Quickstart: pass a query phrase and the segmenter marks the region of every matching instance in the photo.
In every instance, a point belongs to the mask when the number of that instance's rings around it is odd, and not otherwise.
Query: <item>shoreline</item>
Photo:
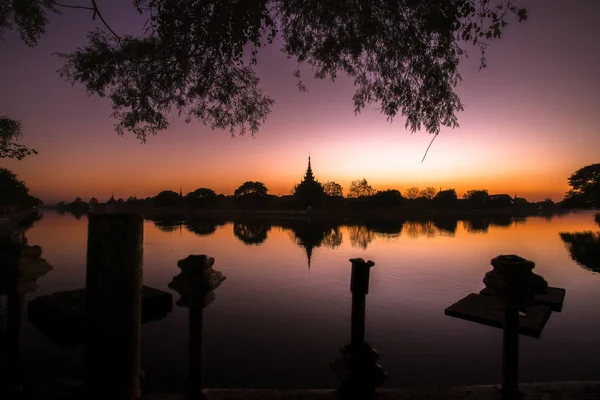
[[[518,219],[536,216],[549,217],[567,214],[572,210],[556,210],[544,212],[538,210],[506,209],[452,210],[425,210],[387,209],[364,211],[341,211],[319,210],[308,211],[304,210],[246,210],[236,209],[230,210],[226,209],[216,210],[190,209],[155,209],[151,210],[141,211],[146,219],[168,219],[177,218],[181,219],[200,218],[241,219],[291,219],[320,220],[346,222],[357,222],[373,220],[386,220],[390,221],[397,220],[401,221],[408,220],[449,219],[462,220],[483,217],[509,217],[513,219]]]

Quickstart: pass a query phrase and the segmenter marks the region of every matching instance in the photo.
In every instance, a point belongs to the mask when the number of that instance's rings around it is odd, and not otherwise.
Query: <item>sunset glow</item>
[[[463,81],[457,89],[466,110],[459,114],[460,129],[442,129],[423,164],[421,159],[432,137],[423,131],[410,134],[400,116],[390,124],[373,104],[356,117],[352,109],[353,82],[341,77],[336,83],[308,79],[311,70],[303,68],[308,93],[299,93],[292,73],[296,66],[273,46],[261,51],[258,70],[265,91],[277,101],[269,118],[255,138],[250,136],[231,138],[228,132],[212,131],[195,120],[188,125],[174,115],[170,129],[142,144],[131,134],[120,138],[114,131],[109,100],[87,96],[83,87],[66,84],[56,72],[62,61],[50,53],[71,50],[84,43],[90,16],[73,12],[74,24],[52,23],[37,48],[26,48],[11,31],[0,45],[2,60],[0,112],[22,121],[25,135],[22,143],[39,150],[39,154],[21,161],[3,160],[1,165],[12,170],[31,188],[31,194],[49,203],[95,196],[103,201],[109,197],[152,196],[165,189],[187,192],[204,186],[228,195],[245,180],[264,181],[272,194],[288,194],[304,173],[309,152],[315,177],[321,181],[337,180],[346,190],[352,180],[366,178],[375,189],[419,187],[455,188],[460,195],[468,189],[485,188],[492,193],[507,193],[535,201],[549,197],[558,202],[568,189],[567,176],[582,166],[600,161],[600,80],[597,70],[600,60],[598,15],[600,2],[584,1],[564,12],[564,1],[527,1],[530,17],[526,23],[511,26],[503,40],[492,42],[487,54],[488,68],[479,72],[479,51],[468,47],[469,57],[462,66]],[[128,6],[113,0],[104,15],[122,32],[137,24],[119,10]]]

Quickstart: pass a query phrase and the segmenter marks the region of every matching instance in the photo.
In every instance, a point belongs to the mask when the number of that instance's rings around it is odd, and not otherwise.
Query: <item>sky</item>
[[[188,192],[207,186],[218,193],[231,194],[244,180],[263,181],[271,194],[287,194],[304,176],[309,152],[315,177],[322,182],[333,180],[343,185],[345,193],[352,180],[365,178],[377,190],[416,187],[454,188],[459,195],[470,189],[486,188],[491,193],[510,193],[535,202],[549,197],[558,202],[568,189],[567,177],[579,168],[600,161],[600,47],[599,0],[522,0],[518,4],[528,8],[529,20],[509,24],[502,39],[493,41],[487,53],[487,68],[479,70],[479,50],[466,46],[469,56],[460,67],[463,80],[456,89],[466,109],[458,114],[459,129],[441,129],[424,162],[420,162],[432,136],[423,130],[411,133],[400,116],[389,122],[374,103],[355,116],[352,98],[355,89],[351,80],[342,76],[335,82],[310,79],[308,69],[302,74],[309,91],[299,93],[293,73],[297,65],[273,46],[262,49],[256,70],[264,90],[276,102],[258,134],[232,138],[228,131],[212,130],[196,120],[188,124],[173,115],[170,128],[142,144],[131,134],[120,137],[114,131],[110,100],[88,95],[84,87],[67,83],[55,72],[63,63],[54,53],[71,51],[85,43],[85,33],[97,24],[85,10],[65,10],[61,17],[52,16],[48,31],[36,48],[26,47],[12,31],[0,43],[0,113],[22,121],[24,132],[22,142],[40,153],[20,161],[1,159],[0,165],[15,172],[30,188],[31,194],[49,203],[95,196],[102,201],[110,197],[155,196],[161,189]],[[105,18],[119,34],[135,33],[141,23],[128,1],[104,0],[100,6]]]

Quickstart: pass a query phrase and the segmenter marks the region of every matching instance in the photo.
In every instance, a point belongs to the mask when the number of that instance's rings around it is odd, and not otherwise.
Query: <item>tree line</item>
[[[218,194],[210,188],[201,187],[185,194],[169,190],[163,190],[153,197],[139,198],[132,196],[127,199],[111,197],[109,201],[103,203],[93,196],[88,203],[79,197],[70,203],[60,202],[57,206],[61,210],[77,213],[85,213],[91,209],[100,211],[107,209],[170,209],[175,208],[210,209],[278,209],[283,210],[314,209],[335,210],[348,209],[353,210],[402,207],[410,209],[440,209],[451,210],[478,209],[476,210],[520,208],[550,209],[557,206],[551,199],[533,203],[523,198],[514,198],[507,194],[491,194],[485,189],[468,190],[462,197],[458,196],[455,189],[438,190],[432,187],[423,188],[411,187],[402,192],[396,189],[376,190],[364,179],[352,181],[345,198],[343,194],[343,188],[339,183],[332,181],[321,184],[317,181],[312,181],[308,187],[302,183],[295,186],[289,195],[280,196],[269,194],[269,188],[261,181],[246,181],[237,188],[232,195]]]
[[[569,177],[568,181],[571,188],[560,203],[554,203],[550,198],[540,202],[530,202],[520,197],[512,197],[507,194],[491,194],[485,189],[475,189],[465,192],[460,198],[454,189],[438,190],[432,187],[421,189],[414,187],[406,189],[403,193],[396,189],[376,190],[364,178],[351,182],[345,198],[343,194],[343,187],[337,182],[329,181],[322,184],[310,176],[294,187],[289,195],[281,196],[271,195],[265,183],[258,181],[247,181],[242,184],[229,196],[218,194],[210,188],[201,187],[184,195],[171,190],[165,190],[152,197],[140,198],[133,196],[126,199],[111,199],[104,204],[94,197],[87,202],[78,196],[73,202],[61,202],[57,205],[59,210],[81,213],[88,212],[90,208],[118,207],[133,209],[143,209],[179,207],[204,208],[210,209],[226,208],[302,209],[308,207],[313,208],[336,209],[344,207],[362,209],[403,206],[411,208],[468,209],[534,208],[538,209],[567,208],[600,208],[600,162],[579,169]],[[43,205],[42,201],[30,195],[28,186],[7,168],[0,168],[0,206],[32,207]]]

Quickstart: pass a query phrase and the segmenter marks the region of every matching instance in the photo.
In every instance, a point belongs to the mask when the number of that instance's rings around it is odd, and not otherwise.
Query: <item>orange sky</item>
[[[307,79],[308,93],[298,93],[292,73],[296,66],[272,46],[261,53],[257,70],[265,91],[277,101],[270,117],[256,137],[231,138],[227,132],[213,131],[194,121],[189,125],[174,117],[170,129],[142,145],[132,136],[118,137],[112,129],[110,102],[86,95],[84,88],[64,83],[54,71],[62,64],[51,52],[68,51],[81,44],[86,30],[90,27],[89,15],[69,14],[74,24],[54,23],[38,47],[28,49],[11,33],[0,46],[0,54],[11,54],[2,60],[0,113],[22,120],[25,132],[24,143],[39,150],[39,155],[20,161],[1,161],[1,165],[15,171],[28,185],[34,195],[49,203],[76,197],[107,199],[113,191],[116,197],[151,196],[164,189],[190,191],[203,186],[228,195],[245,180],[262,180],[274,194],[286,194],[304,175],[308,152],[312,155],[314,173],[320,181],[335,180],[347,189],[352,180],[365,177],[376,189],[417,187],[455,188],[460,194],[471,188],[486,188],[492,193],[516,193],[531,200],[560,199],[568,188],[567,177],[578,168],[600,161],[600,79],[596,69],[600,62],[600,26],[596,21],[600,2],[578,1],[568,8],[562,0],[527,2],[531,17],[526,23],[508,26],[506,38],[492,43],[487,55],[489,68],[478,72],[478,50],[468,48],[470,56],[461,67],[463,81],[457,89],[466,109],[459,116],[460,129],[442,131],[422,164],[421,158],[432,137],[425,132],[409,133],[400,117],[390,124],[373,104],[356,117],[352,111],[353,83],[343,78],[334,83]],[[120,29],[128,31],[127,6],[113,0],[105,14]]]

